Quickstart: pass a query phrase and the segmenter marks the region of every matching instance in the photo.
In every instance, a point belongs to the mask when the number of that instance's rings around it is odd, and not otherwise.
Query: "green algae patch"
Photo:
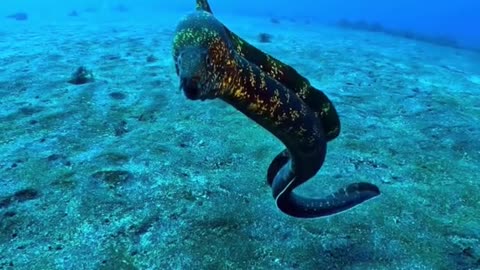
[[[106,152],[102,154],[98,157],[104,160],[109,164],[116,165],[120,165],[126,163],[130,160],[130,157],[127,155],[117,152]]]
[[[139,269],[135,264],[133,256],[129,253],[128,249],[124,246],[118,246],[112,245],[107,251],[107,258],[103,260],[98,268],[100,270],[120,269],[127,270],[135,270]]]
[[[98,171],[92,174],[92,177],[95,179],[100,180],[105,183],[112,188],[120,186],[126,183],[130,180],[133,179],[133,174],[127,171],[121,170],[104,170],[102,171]]]

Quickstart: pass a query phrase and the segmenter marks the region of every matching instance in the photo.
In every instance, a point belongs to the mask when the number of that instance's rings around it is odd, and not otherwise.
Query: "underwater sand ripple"
[[[75,25],[48,28],[55,35],[46,35],[40,28],[10,34],[0,43],[2,70],[0,74],[1,97],[0,130],[0,175],[2,179],[0,230],[0,268],[13,264],[19,269],[29,269],[32,263],[43,268],[96,269],[104,267],[150,266],[166,269],[220,267],[268,269],[379,269],[394,265],[400,269],[435,269],[474,266],[479,253],[464,251],[475,250],[478,239],[478,179],[479,141],[471,139],[479,136],[479,77],[457,73],[476,74],[467,64],[471,54],[373,34],[366,34],[327,28],[305,31],[289,26],[290,32],[266,24],[249,28],[253,22],[230,26],[254,44],[296,67],[332,98],[342,116],[343,134],[332,143],[324,169],[303,191],[317,194],[353,180],[368,180],[381,185],[385,195],[369,204],[332,218],[306,222],[290,219],[276,211],[264,182],[265,168],[282,146],[270,135],[231,109],[217,102],[194,103],[186,100],[179,91],[170,53],[172,31],[166,26],[129,23],[91,27]],[[65,82],[80,64],[93,70],[96,82],[75,87]],[[256,34],[250,31],[260,28],[273,33],[273,43],[255,43]],[[158,61],[148,63],[146,59],[153,54]],[[443,68],[437,63],[447,63],[450,69]],[[19,198],[18,194],[37,194]]]

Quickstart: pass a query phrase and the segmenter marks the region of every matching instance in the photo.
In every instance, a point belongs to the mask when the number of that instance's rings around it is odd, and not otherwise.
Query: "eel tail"
[[[319,218],[339,213],[354,207],[368,200],[380,195],[380,191],[378,187],[372,184],[364,182],[353,183],[334,192],[323,198],[312,198],[299,195],[292,190],[297,187],[295,177],[286,164],[275,177],[272,184],[272,191],[278,208],[286,214],[298,218]]]
[[[197,0],[196,3],[196,10],[202,10],[207,12],[212,13],[210,6],[208,2],[208,0]]]

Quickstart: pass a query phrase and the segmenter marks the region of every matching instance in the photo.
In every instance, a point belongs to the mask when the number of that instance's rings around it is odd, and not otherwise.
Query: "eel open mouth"
[[[180,84],[180,88],[184,90],[183,91],[186,97],[191,100],[196,100],[200,99],[205,100],[201,98],[201,91],[198,86],[198,78],[182,78]]]

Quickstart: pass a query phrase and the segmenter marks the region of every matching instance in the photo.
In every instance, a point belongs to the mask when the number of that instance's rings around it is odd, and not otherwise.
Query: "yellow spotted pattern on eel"
[[[303,82],[303,84],[299,90],[297,94],[301,99],[306,99],[307,95],[309,91],[308,92],[309,88],[309,85],[305,82]]]
[[[289,111],[291,119],[293,120],[291,121],[294,121],[300,117],[301,115],[299,111],[295,110],[292,110],[290,107],[290,111]]]
[[[261,96],[255,95],[255,100],[249,104],[249,110],[256,112],[259,115],[266,115],[267,113],[270,109],[269,104],[266,104],[264,100],[259,97]]]
[[[237,46],[236,47],[236,51],[240,56],[244,57],[244,53],[242,51],[244,44],[244,42],[239,38],[235,36],[231,38],[234,39],[235,39]]]
[[[253,70],[253,66],[249,65],[251,66],[248,66],[248,71],[249,69],[248,75],[249,73],[249,81],[252,88],[256,87],[255,86],[256,81],[255,74]]]
[[[283,104],[280,99],[278,95],[277,94],[278,92],[271,97],[270,98],[269,102],[270,106],[270,118],[274,118],[275,116],[275,112],[276,112],[278,108],[280,108]]]
[[[329,113],[329,112],[331,109],[331,105],[329,103],[325,103],[324,105],[323,103],[321,114],[323,116],[328,113]]]
[[[231,89],[233,78],[231,76],[227,75],[220,83],[220,89]]]
[[[279,77],[284,75],[283,70],[282,71],[283,66],[269,56],[267,56],[267,60],[270,66],[271,66],[271,70],[269,73],[269,75],[275,78],[279,78]]]
[[[265,78],[265,74],[266,73],[262,72],[260,74],[260,89],[263,90],[267,90],[267,87]]]
[[[204,27],[198,30],[190,28],[180,30],[178,34],[174,38],[174,43],[178,45],[198,45],[202,44],[206,40],[211,40],[210,45],[214,42],[222,42],[221,38],[218,33],[207,28]]]
[[[242,86],[238,86],[233,90],[233,94],[238,100],[242,100],[249,99],[250,97]],[[226,88],[223,89],[230,89],[230,87]]]

